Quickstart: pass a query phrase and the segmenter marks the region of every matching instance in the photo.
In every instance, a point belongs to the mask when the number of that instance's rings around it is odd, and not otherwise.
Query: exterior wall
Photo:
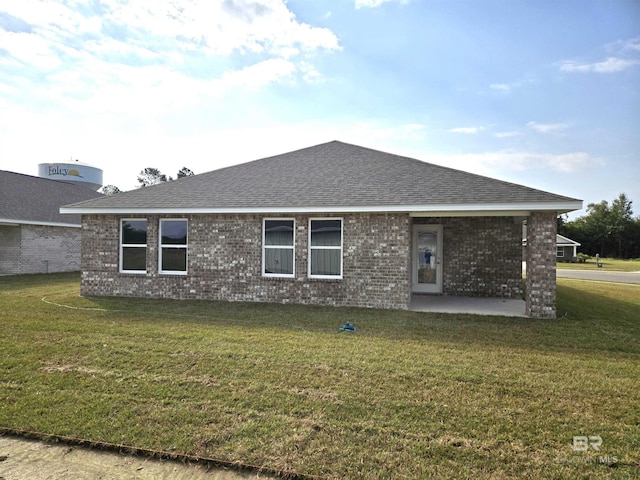
[[[81,232],[79,228],[31,225],[21,225],[17,227],[0,227],[0,273],[15,274],[48,273],[80,270],[80,254]]]
[[[487,297],[522,298],[522,222],[511,217],[467,217],[413,218],[413,224],[436,224],[443,225],[443,291],[445,295]]]
[[[314,304],[406,309],[410,301],[410,220],[407,214],[353,214],[337,216],[343,219],[343,279],[309,279],[307,273],[308,220],[325,216],[283,214],[281,218],[295,218],[295,278],[266,278],[262,276],[262,215],[187,215],[188,220],[188,275],[158,274],[158,227],[160,218],[171,218],[147,214],[147,274],[119,273],[119,230],[122,217],[113,215],[83,215],[82,266],[81,294],[101,296],[127,296]],[[279,216],[270,214],[264,217],[275,218]]]
[[[564,262],[574,262],[576,261],[576,257],[574,254],[574,247],[572,246],[557,246],[557,250],[562,248],[563,253],[563,257],[557,256],[556,252],[557,261]]]
[[[556,318],[556,233],[557,225],[555,212],[541,212],[530,215],[527,221],[527,236],[526,259],[527,270],[526,275],[526,312],[527,316],[539,318]]]
[[[20,241],[21,235],[20,226],[4,226],[0,226],[0,274],[13,274],[20,273]]]

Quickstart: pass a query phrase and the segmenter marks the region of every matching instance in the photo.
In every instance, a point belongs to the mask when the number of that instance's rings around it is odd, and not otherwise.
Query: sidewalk
[[[0,436],[0,479],[13,480],[93,480],[97,479],[106,480],[242,480],[261,478],[274,478],[267,475],[221,469],[208,469],[204,466],[184,464],[180,462],[159,460],[88,449],[61,444],[54,444],[8,436]]]

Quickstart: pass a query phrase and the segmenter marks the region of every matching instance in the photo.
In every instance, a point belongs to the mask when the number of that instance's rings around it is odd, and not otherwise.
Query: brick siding
[[[131,296],[273,302],[407,309],[411,298],[411,224],[443,224],[443,292],[449,295],[517,298],[521,296],[522,270],[521,223],[510,217],[412,218],[405,214],[352,214],[340,216],[343,220],[343,279],[308,279],[308,220],[322,215],[299,215],[283,214],[282,218],[295,218],[295,278],[266,278],[261,275],[262,255],[262,215],[185,215],[189,223],[188,258],[188,275],[158,274],[158,226],[161,216],[153,215],[144,217],[148,220],[147,274],[119,273],[119,241],[121,217],[112,215],[87,215],[83,217],[82,290],[83,295]]]
[[[323,215],[300,215],[282,214],[282,218],[295,218],[295,278],[266,278],[262,276],[262,215],[185,215],[188,220],[188,275],[158,274],[158,227],[160,218],[170,218],[153,215],[147,216],[147,274],[119,273],[119,250],[120,220],[125,217],[110,215],[83,215],[82,266],[82,294],[101,296],[137,296],[157,298],[202,299],[249,301],[406,309],[410,300],[410,220],[407,214],[363,214],[338,216],[343,219],[343,279],[309,279],[307,274],[308,221]],[[267,218],[276,218],[280,216],[270,214]]]
[[[4,226],[0,226],[0,274],[20,274],[20,242],[21,234],[20,232],[21,226]]]
[[[535,213],[528,217],[527,224],[526,262],[527,266],[526,277],[526,316],[538,318],[556,318],[556,245],[557,215],[553,212]]]
[[[17,226],[4,226],[0,228],[0,273],[11,274],[50,273],[57,272],[76,271],[80,270],[80,254],[81,232],[79,228],[34,225],[23,225]]]

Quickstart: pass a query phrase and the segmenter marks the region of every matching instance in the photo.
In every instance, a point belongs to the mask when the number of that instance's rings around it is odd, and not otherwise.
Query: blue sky
[[[184,165],[199,173],[332,140],[341,140],[583,199],[586,203],[613,199],[624,191],[635,203],[635,213],[640,215],[640,4],[635,0],[232,0],[137,0],[131,3],[120,0],[0,0],[0,169],[36,175],[38,163],[79,160],[104,169],[104,181],[125,190],[135,188],[138,171],[153,166],[172,176]]]

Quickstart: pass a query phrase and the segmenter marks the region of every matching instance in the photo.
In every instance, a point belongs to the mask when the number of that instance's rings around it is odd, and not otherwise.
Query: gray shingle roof
[[[570,203],[580,209],[579,200],[424,162],[418,160],[340,142],[334,141],[327,143],[202,174],[94,200],[71,206],[74,211],[134,209],[172,210],[257,211],[284,209],[348,211],[363,207],[388,207],[399,209],[410,206],[513,204],[562,204]]]
[[[80,224],[80,215],[63,215],[59,213],[60,207],[73,202],[78,202],[103,196],[88,188],[64,182],[51,180],[12,172],[0,170],[0,221],[13,221],[13,223]]]

